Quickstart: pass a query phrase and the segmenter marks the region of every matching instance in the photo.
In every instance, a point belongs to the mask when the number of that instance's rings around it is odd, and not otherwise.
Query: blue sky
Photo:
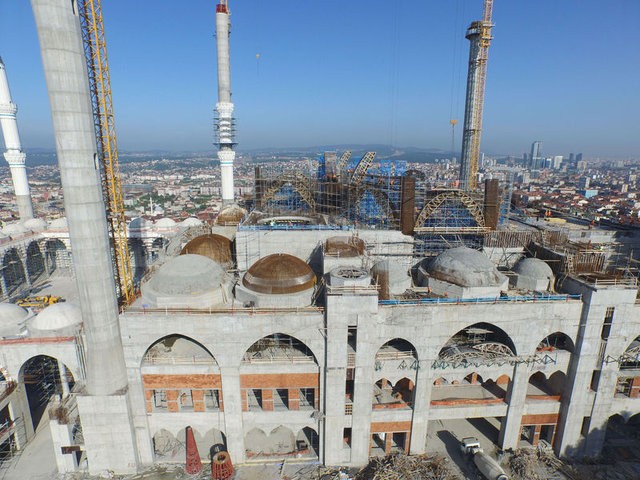
[[[468,41],[463,38],[467,24],[481,16],[482,0],[273,0],[229,0],[232,13],[232,81],[240,147],[249,148],[374,143],[449,149],[451,144],[450,113],[460,121],[455,145],[458,149],[463,115]],[[497,0],[494,10],[495,38],[490,51],[483,143],[486,153],[522,153],[534,139],[544,140],[544,154],[563,154],[582,151],[591,156],[640,156],[640,0]],[[216,96],[214,28],[215,0],[103,0],[120,149],[212,150],[212,119]],[[49,108],[34,25],[28,0],[0,0],[0,54],[5,60],[14,99],[19,107],[19,124],[25,148],[53,147]]]

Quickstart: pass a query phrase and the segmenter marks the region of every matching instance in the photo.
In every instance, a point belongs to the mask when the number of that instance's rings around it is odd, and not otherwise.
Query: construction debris
[[[408,456],[400,454],[396,454],[383,457],[375,458],[355,476],[355,480],[462,480],[462,477],[455,473],[448,460],[441,456],[430,456],[426,455],[414,456]]]

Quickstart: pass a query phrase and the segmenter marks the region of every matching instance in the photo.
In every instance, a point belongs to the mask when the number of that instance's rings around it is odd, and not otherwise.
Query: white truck
[[[496,461],[483,451],[477,438],[473,437],[466,437],[462,439],[461,446],[462,453],[472,455],[475,464],[478,469],[484,476],[488,480],[509,480],[508,476]]]

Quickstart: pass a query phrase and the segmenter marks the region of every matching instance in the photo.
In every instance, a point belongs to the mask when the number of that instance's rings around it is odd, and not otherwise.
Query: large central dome
[[[272,254],[257,261],[245,274],[243,280],[243,285],[247,288],[255,292],[269,294],[284,294],[300,292],[311,288],[315,285],[316,279],[314,272],[303,260],[288,254]]]

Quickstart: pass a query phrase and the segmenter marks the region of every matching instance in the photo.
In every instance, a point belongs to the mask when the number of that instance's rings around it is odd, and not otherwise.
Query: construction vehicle
[[[46,307],[60,302],[64,302],[64,299],[62,297],[50,295],[42,296],[25,297],[17,301],[16,304],[22,307],[35,308],[42,309]]]
[[[478,469],[487,480],[509,480],[509,478],[505,472],[496,461],[483,451],[477,438],[473,437],[466,437],[462,439],[461,446],[462,453],[472,455],[475,464]]]

